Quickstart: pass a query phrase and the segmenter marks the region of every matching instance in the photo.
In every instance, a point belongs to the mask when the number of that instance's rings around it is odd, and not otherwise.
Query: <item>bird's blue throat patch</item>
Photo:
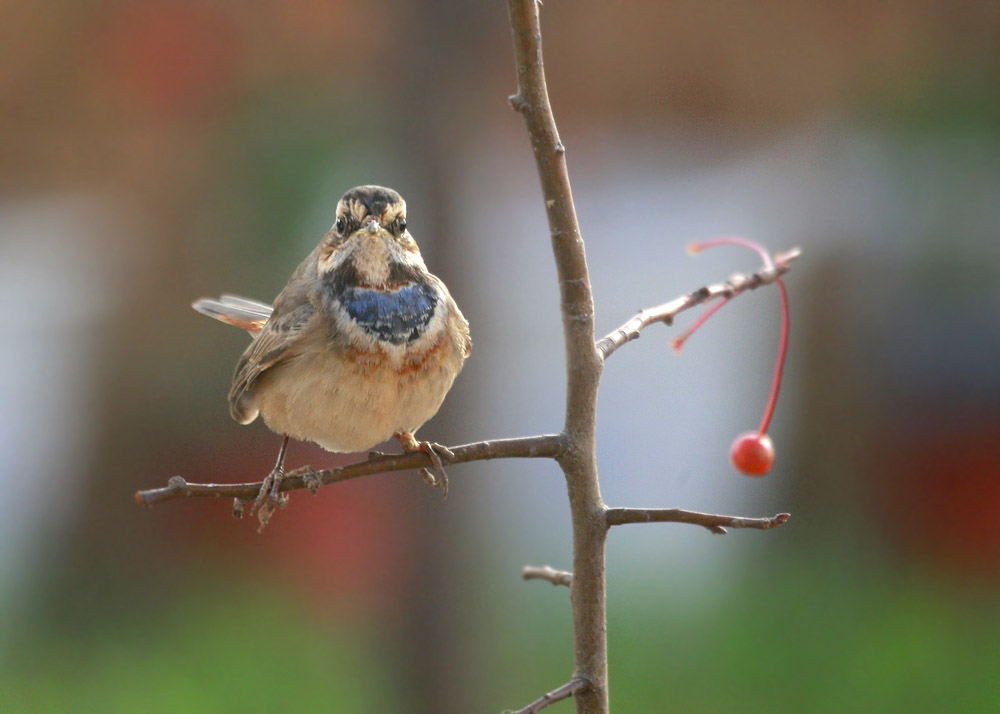
[[[430,285],[423,281],[410,283],[395,290],[385,290],[348,286],[343,286],[336,297],[351,319],[369,334],[393,344],[401,344],[418,339],[426,328],[434,313],[438,299]]]

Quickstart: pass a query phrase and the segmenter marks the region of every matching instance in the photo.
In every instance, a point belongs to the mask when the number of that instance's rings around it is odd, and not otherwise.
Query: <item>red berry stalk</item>
[[[782,326],[770,395],[763,414],[759,429],[741,434],[733,443],[730,450],[731,459],[735,467],[745,475],[759,477],[766,475],[772,468],[775,457],[774,445],[767,433],[777,402],[789,339],[789,301],[787,291],[782,279],[778,276],[775,280],[780,293],[782,313]],[[695,254],[703,250],[721,245],[736,245],[748,248],[758,253],[767,269],[773,267],[773,260],[769,253],[759,244],[741,237],[724,237],[689,245],[689,253]],[[692,325],[673,341],[674,350],[679,353],[687,339],[728,302],[730,298],[722,298],[703,313]]]

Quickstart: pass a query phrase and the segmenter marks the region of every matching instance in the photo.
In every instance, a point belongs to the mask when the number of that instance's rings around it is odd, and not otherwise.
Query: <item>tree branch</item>
[[[538,0],[508,0],[518,89],[509,104],[524,117],[541,186],[560,289],[567,376],[565,432],[565,451],[557,458],[566,478],[573,530],[573,563],[574,583],[571,590],[574,630],[574,678],[589,682],[575,699],[578,714],[608,714],[605,555],[607,530],[597,468],[596,439],[597,394],[604,361],[595,346],[594,304],[584,245],[573,200],[563,144],[560,139],[548,95],[543,62]]]
[[[280,491],[284,492],[308,488],[314,492],[321,487],[368,475],[428,467],[432,465],[430,457],[422,451],[397,455],[379,456],[368,460],[331,469],[316,470],[309,466],[297,469],[287,474],[281,484]],[[557,458],[563,450],[563,436],[552,434],[477,442],[450,448],[455,458],[440,456],[443,464],[450,464],[506,458]],[[142,505],[151,506],[176,499],[201,497],[220,498],[226,497],[244,500],[255,498],[263,482],[224,484],[189,484],[181,476],[173,476],[166,487],[135,492],[136,501]]]
[[[779,513],[769,518],[752,518],[704,513],[674,508],[670,509],[654,508],[611,508],[605,513],[608,527],[638,523],[673,522],[693,524],[702,526],[716,534],[726,534],[726,528],[748,528],[765,530],[777,527],[785,523],[791,516],[787,513]]]
[[[566,684],[552,691],[547,693],[524,708],[512,713],[515,714],[535,714],[550,705],[557,702],[568,698],[585,689],[589,686],[589,682],[585,679],[581,678],[575,678]]]
[[[574,696],[578,714],[609,714],[607,640],[605,550],[609,527],[633,523],[676,522],[696,524],[723,535],[727,527],[769,529],[785,523],[790,515],[782,512],[770,518],[746,518],[672,509],[607,508],[601,496],[596,453],[596,414],[598,389],[605,360],[624,344],[639,337],[642,329],[658,321],[669,325],[678,313],[717,298],[727,299],[776,281],[800,253],[797,249],[775,257],[773,266],[702,288],[664,304],[642,310],[615,331],[595,342],[594,303],[584,245],[573,200],[565,156],[548,96],[543,62],[539,14],[540,0],[507,0],[513,40],[518,92],[509,98],[511,107],[524,117],[538,172],[558,277],[566,361],[566,406],[563,433],[479,442],[453,447],[450,455],[438,453],[444,465],[501,458],[554,458],[566,476],[573,532],[573,572],[528,566],[522,570],[523,579],[540,579],[569,587],[573,612],[574,667],[571,681],[539,698],[515,714],[534,714],[554,703]],[[429,453],[414,452],[397,455],[375,455],[366,461],[320,471],[308,466],[289,472],[279,485],[281,493],[307,488],[314,492],[321,487],[368,475],[435,466]],[[264,482],[225,484],[192,484],[175,475],[165,487],[136,492],[137,502],[148,507],[167,501],[190,498],[234,498],[234,513],[241,516],[244,505],[258,494]]]
[[[567,571],[557,570],[547,565],[539,567],[537,566],[525,566],[522,570],[522,576],[524,580],[540,579],[549,581],[554,585],[561,585],[569,587],[573,584],[573,574]]]
[[[689,293],[657,306],[643,309],[621,326],[597,342],[597,348],[604,361],[622,345],[639,338],[641,329],[658,322],[662,322],[669,326],[677,315],[682,312],[719,297],[731,298],[743,293],[772,283],[791,269],[791,264],[801,253],[797,247],[789,251],[775,256],[773,267],[765,268],[748,275],[738,274],[724,282],[702,287]]]

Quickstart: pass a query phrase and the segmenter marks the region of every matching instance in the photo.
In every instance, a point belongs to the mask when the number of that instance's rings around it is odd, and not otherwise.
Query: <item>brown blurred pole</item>
[[[448,218],[453,191],[456,139],[465,129],[470,93],[478,86],[469,71],[486,61],[480,49],[485,31],[502,35],[504,19],[501,6],[452,0],[436,3],[433,10],[415,7],[409,24],[410,42],[385,60],[391,63],[388,74],[399,78],[400,99],[407,108],[407,119],[398,123],[399,143],[410,153],[412,175],[419,180],[419,239],[432,272],[443,277],[461,301],[464,271],[452,249],[458,239]],[[454,495],[445,503],[425,497],[422,484],[413,484],[419,503],[411,531],[413,564],[398,596],[411,598],[391,640],[408,697],[404,702],[407,712],[468,712],[483,707],[473,694],[480,691],[476,652],[464,651],[475,638],[468,636],[475,622],[472,604],[462,598],[463,578],[469,576],[469,569],[459,567],[470,539],[457,537],[470,519],[456,510],[458,500]],[[431,429],[447,443],[455,418],[440,414],[425,430]],[[504,110],[503,95],[497,95],[497,111]],[[455,416],[457,410],[443,410]]]

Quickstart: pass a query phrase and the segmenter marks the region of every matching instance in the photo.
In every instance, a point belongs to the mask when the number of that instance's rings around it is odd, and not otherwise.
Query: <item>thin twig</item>
[[[628,342],[639,338],[641,330],[652,324],[660,322],[671,325],[674,318],[680,313],[716,298],[721,297],[729,299],[745,292],[773,283],[791,269],[791,264],[801,253],[797,247],[775,256],[773,266],[764,268],[748,275],[738,274],[723,282],[700,288],[663,304],[642,310],[618,328],[607,335],[597,342],[597,349],[605,360],[620,347]]]
[[[585,678],[574,678],[569,682],[554,690],[545,694],[541,697],[530,704],[526,707],[515,712],[512,714],[535,714],[550,705],[557,702],[572,696],[588,687],[589,683]]]
[[[522,570],[522,576],[524,580],[540,579],[549,581],[554,585],[562,585],[568,587],[572,585],[573,579],[573,575],[570,571],[557,570],[547,565],[543,566],[525,566]]]
[[[716,534],[726,534],[725,528],[746,528],[766,530],[777,527],[785,523],[791,516],[787,513],[779,513],[769,518],[752,518],[704,513],[675,508],[668,509],[658,508],[609,508],[605,514],[608,527],[628,524],[662,522],[675,522],[699,525],[704,527]]]
[[[341,467],[319,470],[306,466],[288,473],[281,483],[279,491],[284,492],[308,488],[314,492],[320,487],[364,476],[431,466],[430,457],[422,451],[397,455],[381,456]],[[505,458],[557,458],[563,448],[562,435],[548,435],[484,441],[451,447],[452,457],[440,456],[443,464],[451,464]],[[170,478],[166,487],[140,491],[134,495],[139,504],[149,506],[176,499],[203,497],[240,499],[244,501],[255,498],[263,482],[220,484],[203,484],[187,483],[180,475]]]

